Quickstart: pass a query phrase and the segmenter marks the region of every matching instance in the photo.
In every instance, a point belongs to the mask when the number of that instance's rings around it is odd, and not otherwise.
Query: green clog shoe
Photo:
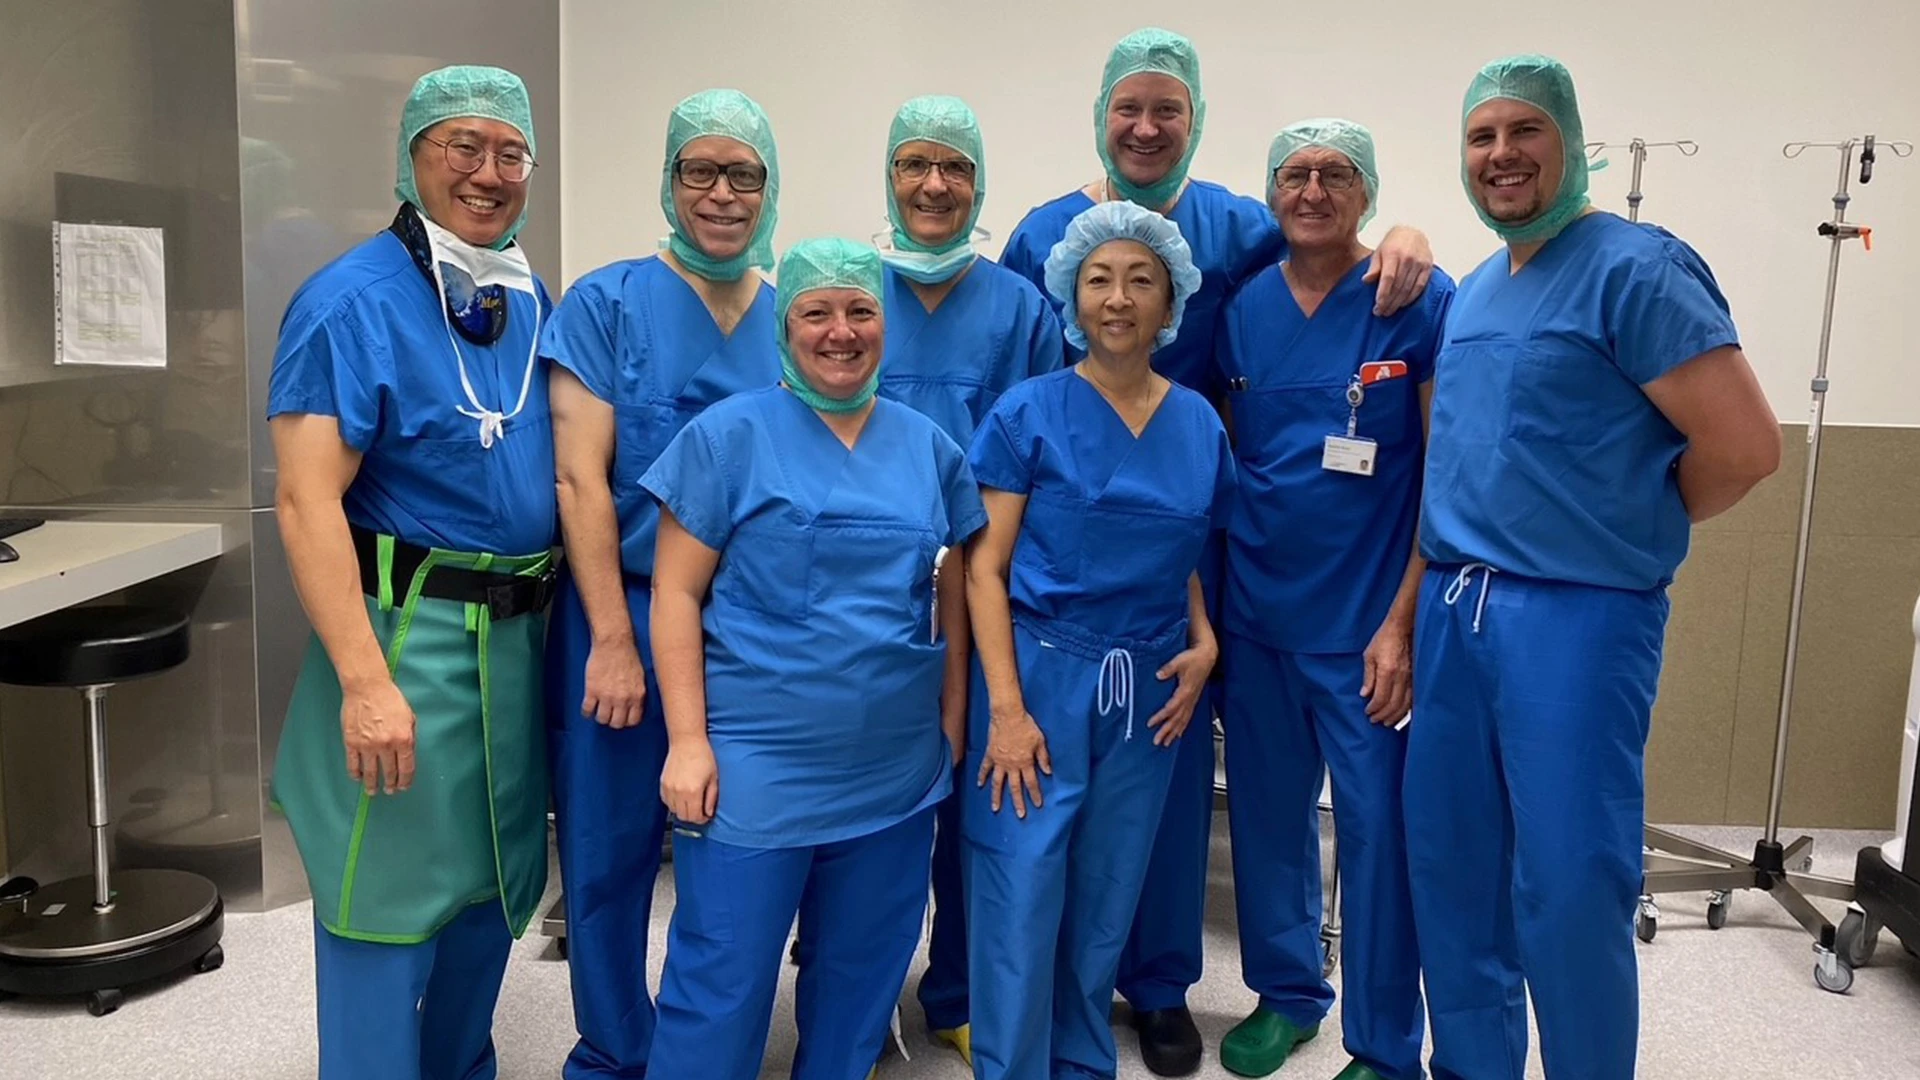
[[[1220,1061],[1228,1071],[1243,1077],[1258,1078],[1270,1075],[1282,1066],[1296,1047],[1314,1038],[1318,1034],[1319,1024],[1303,1028],[1283,1017],[1262,1007],[1257,1008],[1223,1038],[1220,1048]]]

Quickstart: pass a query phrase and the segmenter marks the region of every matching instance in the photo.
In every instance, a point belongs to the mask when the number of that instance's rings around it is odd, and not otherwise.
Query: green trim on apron
[[[378,943],[409,944],[425,941],[475,902],[498,902],[513,936],[522,936],[536,911],[547,877],[547,776],[540,694],[545,613],[531,613],[495,623],[487,605],[422,597],[421,590],[435,566],[535,577],[549,570],[551,555],[511,557],[431,549],[409,582],[397,609],[392,602],[392,538],[382,536],[377,547],[381,595],[365,597],[368,614],[393,676],[416,715],[416,775],[407,793],[370,795],[347,775],[339,717],[343,696],[336,673],[316,636],[310,643],[288,712],[273,780],[273,803],[287,815],[306,869],[319,922],[337,936]]]

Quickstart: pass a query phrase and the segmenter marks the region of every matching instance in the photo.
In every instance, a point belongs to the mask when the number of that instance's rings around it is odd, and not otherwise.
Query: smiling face
[[[1165,178],[1184,156],[1192,138],[1193,100],[1187,86],[1175,77],[1160,72],[1144,72],[1122,79],[1110,93],[1105,119],[1105,146],[1116,171],[1128,182],[1139,187],[1150,187]]]
[[[709,258],[723,262],[737,257],[749,248],[760,219],[765,197],[765,188],[751,192],[736,192],[723,172],[728,165],[764,165],[756,151],[742,142],[722,136],[705,136],[688,141],[680,150],[677,161],[709,161],[723,170],[712,186],[703,190],[687,186],[676,174],[672,182],[672,196],[679,227],[686,239]]]
[[[1494,98],[1477,107],[1468,117],[1463,148],[1465,168],[1473,198],[1491,218],[1502,223],[1522,224],[1540,216],[1553,202],[1563,181],[1566,164],[1563,138],[1557,126],[1540,109],[1509,98]]]
[[[431,221],[475,247],[488,247],[498,242],[521,217],[526,205],[530,177],[514,183],[502,179],[494,154],[512,150],[526,156],[529,150],[520,132],[511,125],[495,120],[476,118],[452,118],[430,127],[412,142],[412,161],[415,184],[425,214]],[[447,144],[474,147],[488,152],[477,172],[459,173],[449,163]]]
[[[853,397],[863,389],[881,362],[884,325],[880,304],[863,290],[851,288],[811,289],[795,299],[788,311],[786,323],[789,350],[797,369],[810,387],[823,396],[839,400]]]
[[[1297,249],[1340,248],[1353,246],[1369,202],[1365,181],[1348,157],[1338,151],[1321,147],[1306,147],[1290,156],[1276,172],[1282,179],[1306,175],[1305,186],[1290,190],[1285,183],[1272,183],[1269,204],[1290,246]],[[1328,187],[1322,170],[1333,170],[1338,177],[1351,177],[1350,185],[1338,190]]]
[[[954,239],[967,225],[976,199],[976,178],[951,179],[944,175],[941,165],[958,172],[953,162],[967,167],[964,171],[972,172],[972,164],[965,155],[950,147],[926,140],[913,140],[901,144],[893,154],[892,193],[905,231],[915,241],[929,247],[938,247]],[[926,163],[925,176],[912,180],[904,173],[917,170],[922,162]]]
[[[1132,356],[1152,351],[1158,333],[1172,324],[1172,287],[1169,272],[1159,257],[1148,246],[1133,240],[1111,240],[1094,249],[1081,264],[1076,281],[1076,319],[1088,339],[1090,351],[1097,350],[1113,356]]]

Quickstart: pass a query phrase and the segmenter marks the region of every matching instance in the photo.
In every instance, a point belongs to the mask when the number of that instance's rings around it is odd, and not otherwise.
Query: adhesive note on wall
[[[54,223],[53,232],[56,308],[55,363],[59,365],[93,365],[153,368],[166,367],[165,268],[163,230],[156,228],[68,223]]]

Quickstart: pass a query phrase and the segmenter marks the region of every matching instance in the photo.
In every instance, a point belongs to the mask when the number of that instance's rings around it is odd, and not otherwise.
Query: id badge
[[[1331,434],[1325,438],[1322,466],[1325,470],[1369,477],[1374,474],[1377,451],[1377,444],[1373,439]]]

